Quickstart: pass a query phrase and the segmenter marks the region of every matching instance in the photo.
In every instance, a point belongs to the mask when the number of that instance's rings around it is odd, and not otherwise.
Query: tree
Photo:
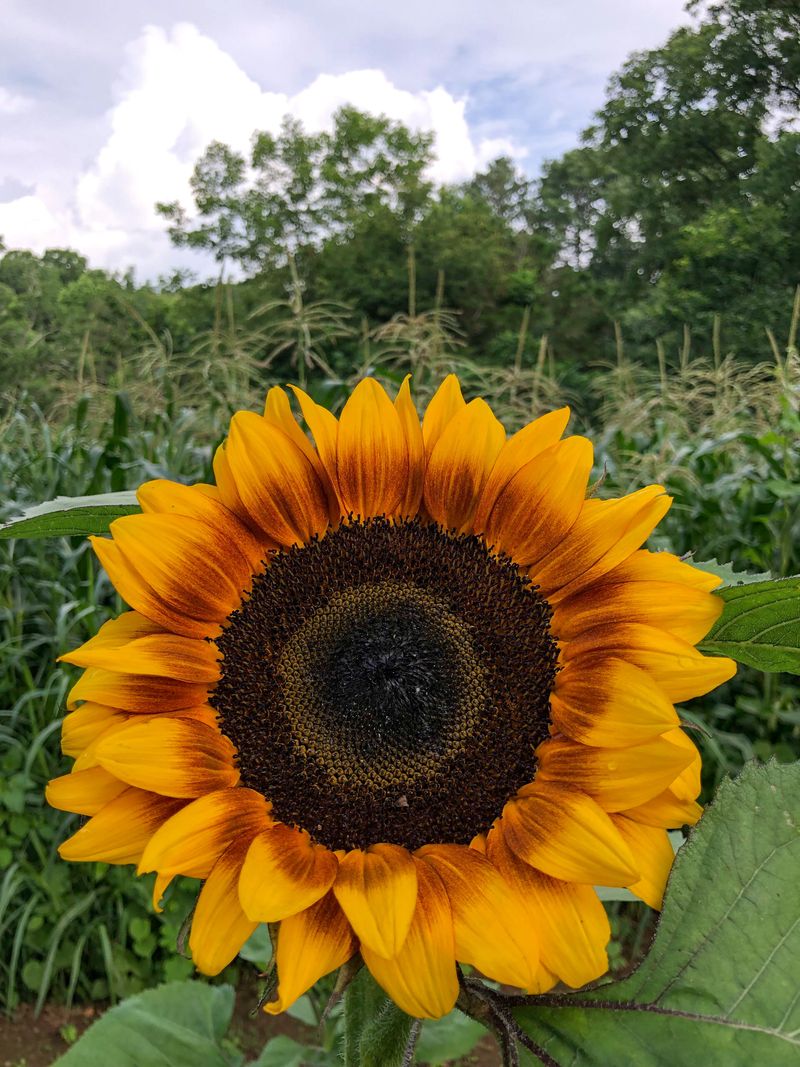
[[[386,207],[394,213],[406,233],[410,233],[430,195],[431,186],[424,173],[431,160],[432,135],[412,132],[400,123],[345,107],[336,112],[332,130],[309,134],[299,121],[287,116],[278,135],[255,132],[249,159],[218,142],[212,143],[197,163],[191,181],[196,213],[195,219],[179,203],[159,204],[156,209],[170,221],[169,235],[176,245],[210,250],[221,264],[229,259],[253,272],[284,264],[289,255],[301,262],[328,238],[346,239],[352,236],[362,217]]]

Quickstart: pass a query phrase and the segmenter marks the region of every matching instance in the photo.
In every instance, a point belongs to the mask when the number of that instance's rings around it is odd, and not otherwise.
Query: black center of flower
[[[430,842],[467,843],[498,816],[506,800],[535,775],[534,749],[548,734],[549,697],[555,675],[557,650],[549,631],[550,608],[509,560],[492,555],[479,537],[448,535],[435,525],[377,519],[347,524],[308,545],[275,554],[216,643],[223,654],[222,676],[210,701],[220,714],[222,728],[237,747],[242,783],[270,799],[275,817],[306,830],[331,849],[361,847],[380,841],[397,843],[413,849]]]

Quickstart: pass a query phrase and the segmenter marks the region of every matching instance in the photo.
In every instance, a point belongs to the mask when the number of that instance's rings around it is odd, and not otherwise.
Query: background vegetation
[[[464,186],[433,189],[425,177],[431,141],[394,123],[343,108],[331,133],[311,135],[289,120],[278,137],[256,133],[250,159],[213,144],[196,164],[193,206],[160,205],[175,243],[209,250],[219,263],[219,281],[198,284],[182,274],[148,285],[93,269],[73,250],[7,251],[0,260],[0,356],[2,371],[1,519],[48,498],[130,488],[151,477],[209,480],[212,454],[233,409],[258,406],[268,385],[299,379],[335,410],[357,378],[368,371],[395,387],[410,369],[421,405],[445,372],[458,371],[467,394],[487,397],[510,431],[553,405],[572,404],[573,429],[593,437],[603,496],[660,480],[677,499],[651,545],[781,576],[800,572],[800,360],[797,353],[800,207],[800,16],[793,1],[730,0],[697,8],[697,19],[656,50],[633,55],[611,82],[606,102],[578,148],[547,164],[540,179],[531,182],[501,158]],[[129,870],[61,863],[54,850],[76,820],[43,806],[44,783],[68,769],[57,740],[72,671],[53,667],[56,655],[88,638],[120,605],[84,541],[0,541],[0,1001],[116,998],[192,971],[174,945],[194,893],[190,882],[177,886],[162,918],[151,914],[148,880],[134,880]],[[698,729],[708,789],[751,757],[793,759],[800,736],[798,689],[790,680],[743,669],[734,681],[683,713]],[[613,964],[621,972],[644,950],[652,920],[642,904],[615,905]]]

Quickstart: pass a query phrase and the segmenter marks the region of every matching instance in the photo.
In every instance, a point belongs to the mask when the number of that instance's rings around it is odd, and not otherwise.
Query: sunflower
[[[337,419],[298,388],[294,392],[314,445],[296,420],[284,390],[270,389],[264,413],[238,412],[214,461],[215,485],[150,481],[137,491],[143,513],[114,520],[110,538],[92,538],[94,551],[129,609],[62,660],[86,669],[69,695],[61,742],[75,767],[47,787],[52,806],[90,817],[59,849],[63,859],[137,865],[140,873],[156,871],[155,906],[176,874],[203,879],[188,941],[197,969],[212,976],[231,962],[259,923],[276,924],[277,987],[267,1012],[281,1012],[318,980],[359,953],[377,982],[410,1016],[437,1017],[451,1010],[458,995],[457,960],[502,983],[541,993],[560,981],[577,988],[605,973],[609,925],[594,885],[623,886],[658,908],[673,856],[666,830],[699,819],[700,759],[673,706],[732,677],[733,661],[702,656],[694,647],[719,615],[716,579],[669,554],[640,548],[672,502],[658,484],[618,499],[585,498],[593,450],[585,437],[563,437],[569,410],[549,412],[509,438],[484,400],[465,401],[452,375],[439,386],[420,423],[406,378],[395,401],[371,378],[358,384]]]

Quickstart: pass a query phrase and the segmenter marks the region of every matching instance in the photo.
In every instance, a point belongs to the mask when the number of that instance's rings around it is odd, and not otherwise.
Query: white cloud
[[[27,110],[32,106],[33,101],[29,98],[21,94],[15,93],[0,85],[0,114],[11,115],[18,114]]]
[[[295,95],[263,90],[216,42],[189,23],[179,23],[169,32],[151,25],[128,48],[128,63],[108,120],[110,132],[100,151],[67,191],[40,183],[34,193],[0,205],[0,231],[7,244],[33,248],[70,244],[87,253],[94,264],[118,270],[134,262],[141,275],[152,277],[174,264],[198,261],[171,248],[154,208],[155,202],[177,200],[191,206],[189,180],[194,162],[210,140],[220,140],[246,151],[254,129],[277,131],[283,116],[290,112],[312,130],[328,127],[337,108],[346,103],[405,122],[409,127],[434,131],[436,157],[430,176],[439,183],[464,179],[502,151],[520,157],[525,153],[505,137],[475,142],[465,116],[466,99],[458,99],[442,87],[416,92],[399,88],[379,69],[320,75]]]

